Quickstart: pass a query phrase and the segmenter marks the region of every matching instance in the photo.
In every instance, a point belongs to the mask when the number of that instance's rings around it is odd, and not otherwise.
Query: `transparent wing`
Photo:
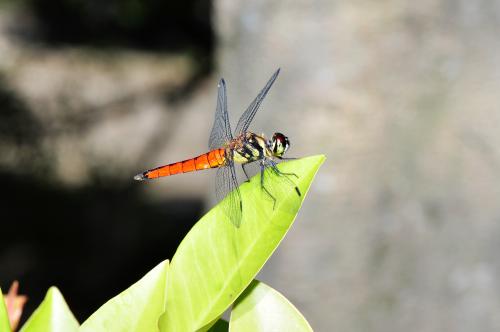
[[[218,86],[218,94],[216,110],[214,121],[208,144],[210,150],[222,147],[233,138],[229,121],[227,107],[226,84],[224,79],[220,79]]]
[[[265,97],[279,74],[280,70],[279,68],[272,76],[264,87],[243,114],[240,118],[237,124],[235,131],[235,137],[242,133],[247,131],[248,128],[260,106],[262,102]]]
[[[242,215],[242,205],[241,196],[238,187],[238,183],[236,177],[233,160],[231,159],[227,161],[227,165],[218,169],[216,176],[216,194],[217,200],[221,202],[224,211],[233,224],[237,227],[240,226]]]

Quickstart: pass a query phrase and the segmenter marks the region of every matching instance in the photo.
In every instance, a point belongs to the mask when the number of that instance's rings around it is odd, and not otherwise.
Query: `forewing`
[[[279,75],[280,69],[278,69],[272,76],[264,87],[243,114],[240,118],[237,124],[235,131],[235,136],[237,136],[244,132],[246,132],[261,104],[277,77]]]
[[[216,179],[216,194],[217,200],[221,202],[224,211],[233,224],[237,227],[240,226],[242,215],[242,203],[235,172],[233,160],[228,160],[227,165],[222,167],[217,170]]]
[[[210,150],[222,147],[223,146],[232,139],[231,129],[228,114],[227,107],[227,103],[226,84],[224,79],[220,79],[218,86],[218,93],[216,110],[215,114],[214,121],[208,144]]]

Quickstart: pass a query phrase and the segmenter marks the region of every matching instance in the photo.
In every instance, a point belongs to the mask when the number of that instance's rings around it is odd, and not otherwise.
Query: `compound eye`
[[[273,140],[280,141],[280,142],[284,142],[286,138],[283,134],[279,133],[275,133],[273,136]]]

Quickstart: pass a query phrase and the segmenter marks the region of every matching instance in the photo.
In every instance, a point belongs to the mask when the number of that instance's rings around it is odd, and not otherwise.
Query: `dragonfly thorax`
[[[270,157],[272,154],[269,149],[265,138],[250,132],[247,132],[234,139],[233,143],[228,146],[233,152],[233,160],[236,162],[245,164],[251,162],[263,159],[266,157]]]
[[[268,141],[263,137],[250,132],[247,132],[233,140],[229,147],[233,152],[233,160],[238,163],[247,163],[268,158],[276,157],[281,158],[288,149],[290,145],[289,139],[281,133],[274,133],[273,137]]]

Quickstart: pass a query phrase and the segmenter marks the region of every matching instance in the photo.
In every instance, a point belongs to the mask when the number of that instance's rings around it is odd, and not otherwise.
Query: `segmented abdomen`
[[[174,175],[176,174],[212,168],[217,168],[223,166],[225,163],[225,149],[219,148],[193,158],[179,162],[173,163],[155,168],[147,171],[135,177],[139,180],[144,179],[151,179]],[[142,177],[140,179],[136,177]]]

